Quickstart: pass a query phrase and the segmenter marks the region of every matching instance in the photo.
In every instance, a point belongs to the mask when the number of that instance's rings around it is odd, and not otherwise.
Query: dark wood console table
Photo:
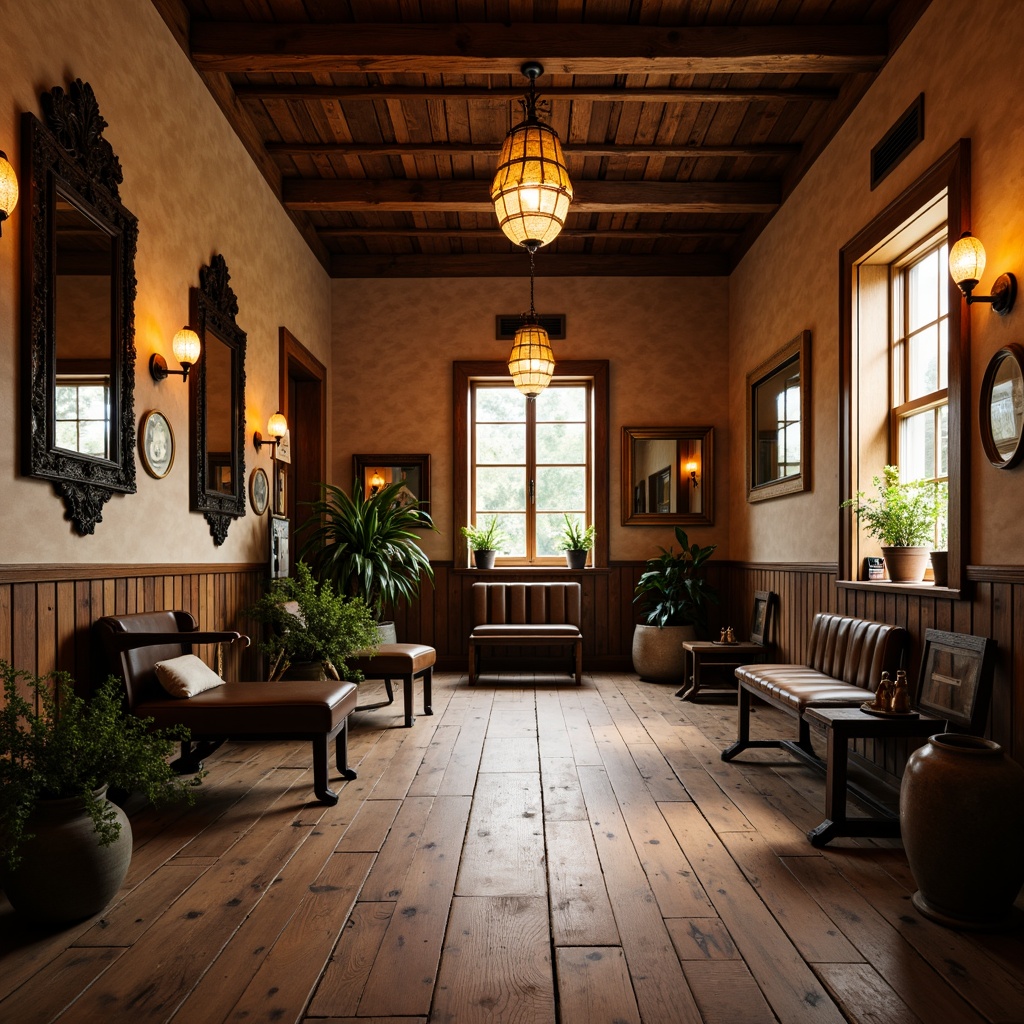
[[[684,676],[684,686],[674,694],[685,700],[693,700],[702,687],[702,668],[709,666],[724,668],[735,668],[742,665],[764,662],[768,658],[769,646],[747,641],[737,642],[733,644],[721,644],[708,641],[682,641],[687,669]]]
[[[868,714],[857,708],[810,707],[803,712],[805,718],[824,727],[827,733],[825,820],[806,834],[812,845],[820,848],[836,837],[900,837],[900,819],[869,795],[858,791],[857,795],[877,813],[876,817],[846,817],[848,781],[848,745],[852,738],[876,738],[925,737],[946,731],[947,726],[944,720],[922,716],[889,718]]]

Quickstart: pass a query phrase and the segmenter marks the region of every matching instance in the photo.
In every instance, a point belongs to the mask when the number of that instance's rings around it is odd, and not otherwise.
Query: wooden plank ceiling
[[[540,60],[546,69],[538,84],[543,116],[562,139],[576,195],[564,231],[538,254],[538,271],[546,275],[722,275],[730,271],[835,132],[931,0],[153,0],[255,161],[325,266],[337,277],[519,275],[527,257],[501,235],[488,197],[498,150],[509,128],[522,117],[519,102],[528,84],[519,69],[525,60]]]

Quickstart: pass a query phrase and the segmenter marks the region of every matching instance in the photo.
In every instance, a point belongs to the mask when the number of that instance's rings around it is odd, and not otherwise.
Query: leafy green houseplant
[[[401,600],[409,601],[417,597],[422,576],[433,581],[433,571],[427,556],[419,545],[415,529],[434,528],[430,516],[414,503],[404,503],[399,493],[403,486],[401,482],[392,483],[364,499],[361,483],[356,481],[351,497],[335,485],[324,485],[324,498],[310,504],[313,514],[302,529],[307,534],[300,549],[300,557],[307,560],[318,579],[330,582],[338,593],[350,597],[361,597],[378,620]]]
[[[565,526],[556,546],[566,552],[567,565],[571,568],[582,568],[586,565],[587,554],[593,547],[595,539],[595,525],[591,524],[584,527],[577,517],[572,517],[564,513]]]
[[[934,539],[936,524],[947,508],[947,490],[945,484],[926,481],[900,482],[898,466],[886,465],[882,477],[874,476],[871,481],[878,493],[876,497],[867,497],[863,491],[842,503],[841,508],[851,507],[867,534],[880,542],[890,577],[895,582],[918,582],[922,578],[927,560],[927,551]]]
[[[300,560],[295,566],[295,578],[274,579],[269,589],[249,612],[270,629],[258,648],[271,660],[270,680],[279,679],[291,665],[301,662],[316,662],[334,679],[342,678],[346,670],[345,659],[362,650],[376,646],[380,641],[377,624],[365,602],[360,597],[347,597],[337,592],[329,581],[317,581],[306,563]]]
[[[474,563],[479,568],[493,568],[496,552],[503,549],[509,542],[509,538],[501,526],[496,516],[492,516],[486,525],[480,526],[469,525],[461,527],[461,533],[466,538],[470,548],[474,553]]]
[[[635,627],[633,642],[633,666],[642,678],[660,681],[681,681],[684,669],[684,654],[681,644],[685,639],[693,639],[697,630],[706,631],[708,604],[717,601],[717,595],[699,572],[716,549],[716,545],[702,547],[697,544],[690,545],[686,533],[677,526],[674,532],[682,550],[678,553],[661,547],[661,554],[648,560],[635,588],[633,601],[641,606],[643,622]]]
[[[124,811],[106,799],[107,786],[126,792],[142,791],[154,803],[177,797],[194,803],[194,788],[201,777],[177,778],[168,762],[176,741],[187,738],[187,729],[150,730],[151,719],[141,719],[123,710],[121,686],[115,677],[108,678],[88,702],[77,696],[66,673],[38,677],[0,661],[5,701],[0,712],[0,869],[9,900],[18,910],[43,920],[75,920],[101,910],[114,897],[126,873],[132,848],[131,829]],[[57,839],[50,838],[54,823],[62,825]]]

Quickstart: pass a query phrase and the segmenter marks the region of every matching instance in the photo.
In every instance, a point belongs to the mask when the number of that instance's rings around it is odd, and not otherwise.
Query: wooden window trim
[[[467,566],[469,562],[467,542],[459,529],[469,521],[470,503],[470,385],[473,380],[484,379],[508,380],[508,367],[503,361],[454,361],[453,366],[453,513],[452,522],[454,558],[456,567]],[[594,524],[596,528],[593,562],[595,567],[607,567],[609,563],[609,452],[608,447],[609,383],[609,362],[605,360],[562,360],[555,365],[555,377],[566,379],[590,379],[593,385],[594,442],[593,465]],[[557,566],[538,566],[542,569],[553,569]],[[530,567],[509,565],[510,569]]]
[[[853,495],[854,379],[856,371],[853,360],[855,347],[854,314],[856,300],[855,273],[857,265],[912,217],[944,190],[947,198],[947,237],[950,248],[970,225],[970,139],[961,139],[915,182],[840,250],[839,262],[840,366],[840,411],[839,494],[840,502]],[[966,561],[969,550],[970,410],[970,309],[950,277],[947,281],[949,294],[948,379],[949,414],[948,421],[949,510],[948,539],[949,592],[962,597],[967,587]],[[853,563],[855,519],[846,509],[839,509],[839,583],[857,581],[857,568]],[[858,587],[871,586],[860,581]]]

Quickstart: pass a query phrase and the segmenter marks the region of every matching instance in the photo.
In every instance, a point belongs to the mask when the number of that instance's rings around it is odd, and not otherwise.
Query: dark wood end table
[[[682,647],[686,653],[685,662],[689,669],[684,676],[684,686],[675,693],[684,700],[693,700],[702,687],[701,671],[705,667],[734,668],[748,664],[766,662],[770,650],[767,646],[748,641],[743,641],[732,644],[721,644],[708,641],[682,641]]]
[[[805,718],[825,727],[827,734],[825,820],[806,834],[813,847],[822,847],[836,837],[885,837],[898,838],[900,834],[899,818],[867,794],[858,791],[858,796],[876,812],[876,817],[846,817],[848,782],[848,748],[850,739],[872,738],[926,737],[946,730],[946,721],[923,716],[903,717],[883,717],[863,712],[859,708],[811,707],[803,712]]]

